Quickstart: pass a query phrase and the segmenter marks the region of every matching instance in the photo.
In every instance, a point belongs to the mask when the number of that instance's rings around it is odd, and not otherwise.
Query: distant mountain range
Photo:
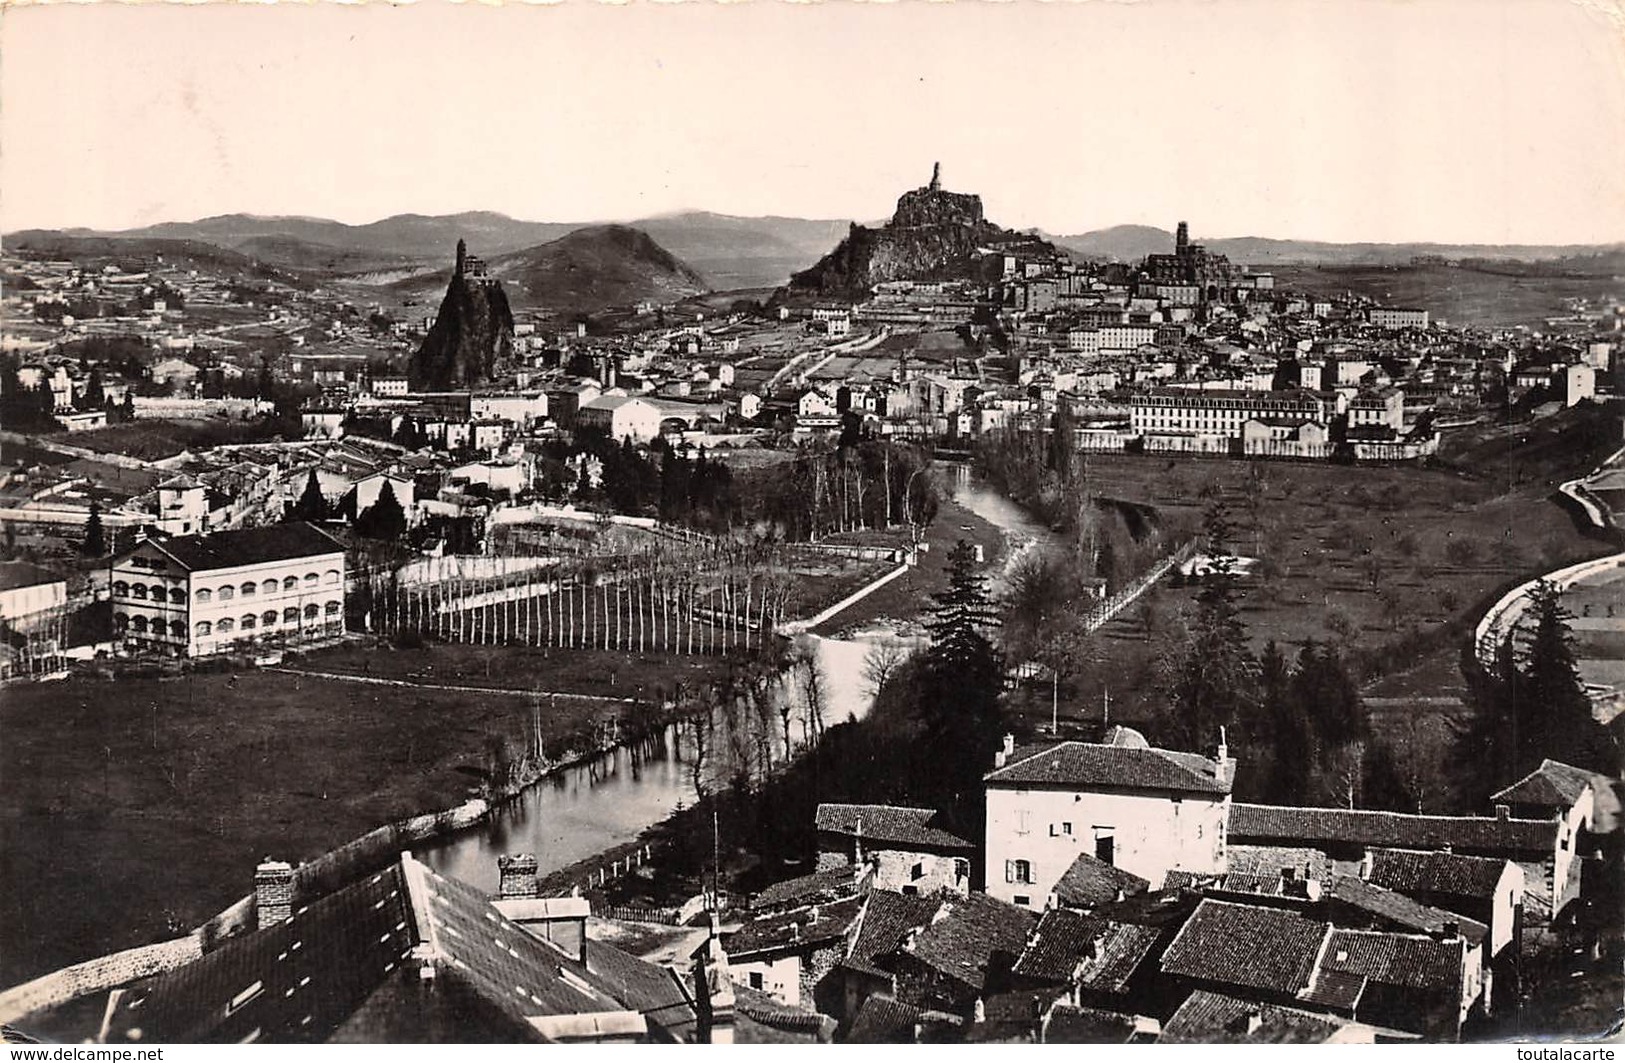
[[[1562,259],[1582,259],[1625,250],[1625,244],[1595,245],[1462,245],[1425,243],[1337,243],[1249,237],[1206,239],[1194,236],[1193,241],[1244,266],[1265,267],[1287,264],[1333,266],[1402,265],[1419,256],[1435,256],[1447,259],[1506,259],[1540,262]],[[1136,263],[1148,254],[1172,252],[1175,234],[1152,226],[1123,225],[1076,235],[1052,236],[1052,241],[1081,258]]]

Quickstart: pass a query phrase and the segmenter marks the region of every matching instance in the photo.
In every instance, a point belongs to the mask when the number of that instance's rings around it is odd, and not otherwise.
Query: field
[[[200,674],[174,679],[73,680],[7,689],[0,701],[0,728],[6,736],[5,779],[0,802],[0,987],[64,965],[187,930],[250,891],[253,868],[265,855],[304,861],[393,819],[455,804],[474,792],[493,737],[525,734],[535,699],[319,679],[263,671],[252,675]],[[673,680],[672,663],[580,652],[528,653],[467,647],[438,646],[404,651],[345,649],[303,658],[295,667],[458,686],[503,686],[629,697]],[[551,752],[620,710],[611,703],[564,697],[545,699],[544,736]],[[686,658],[675,665],[701,676],[714,661]]]
[[[1209,504],[1222,500],[1230,517],[1234,552],[1259,559],[1256,574],[1242,581],[1237,602],[1252,647],[1276,640],[1290,659],[1306,638],[1332,642],[1368,678],[1367,697],[1398,700],[1372,715],[1379,733],[1402,739],[1413,757],[1438,759],[1448,752],[1464,689],[1458,665],[1462,642],[1482,611],[1504,590],[1535,573],[1615,549],[1581,531],[1568,511],[1551,500],[1551,484],[1583,470],[1592,453],[1575,445],[1573,434],[1524,442],[1545,452],[1537,463],[1516,445],[1472,476],[1453,468],[1392,468],[1174,460],[1124,456],[1091,457],[1088,475],[1100,495],[1153,504],[1163,524],[1196,527]],[[1159,681],[1201,588],[1166,580],[1091,639],[1089,669],[1062,698],[1062,719],[1140,723],[1150,721],[1163,700]],[[1022,712],[1032,723],[1049,722],[1051,691],[1046,687],[1019,698]],[[1436,792],[1441,806],[1458,799],[1447,787]],[[1482,455],[1481,445],[1461,449],[1463,459]]]
[[[1385,304],[1426,308],[1434,320],[1485,327],[1524,325],[1540,327],[1546,318],[1565,314],[1564,300],[1572,298],[1595,299],[1625,293],[1625,282],[1609,278],[1521,277],[1446,266],[1374,266],[1330,267],[1276,266],[1271,269],[1280,288],[1334,297],[1350,292]]]
[[[258,419],[247,421],[230,421],[222,418],[206,420],[141,420],[58,437],[61,441],[90,450],[147,460],[161,460],[191,449],[198,449],[226,444],[260,442],[274,438],[279,431],[287,431],[289,427],[273,419]]]

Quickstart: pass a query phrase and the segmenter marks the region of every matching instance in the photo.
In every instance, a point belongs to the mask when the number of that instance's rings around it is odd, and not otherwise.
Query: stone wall
[[[27,1015],[89,994],[176,969],[202,956],[201,935],[195,931],[185,937],[122,951],[80,963],[13,987],[0,995],[0,1023],[16,1023]]]

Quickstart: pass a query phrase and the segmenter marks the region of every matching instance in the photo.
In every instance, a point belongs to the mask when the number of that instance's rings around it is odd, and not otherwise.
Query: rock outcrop
[[[892,218],[879,229],[854,224],[839,245],[814,266],[793,276],[790,285],[791,292],[856,297],[868,292],[875,284],[899,280],[952,280],[984,277],[995,279],[1001,264],[996,256],[982,253],[1015,246],[1057,253],[1052,246],[1036,238],[1006,230],[986,220],[979,195],[943,191],[940,186],[940,170],[935,168],[929,185],[902,194]]]
[[[451,390],[483,384],[510,367],[513,357],[514,322],[508,300],[500,282],[487,274],[481,259],[467,254],[464,242],[459,239],[455,268],[434,323],[409,366],[411,386],[416,391]]]

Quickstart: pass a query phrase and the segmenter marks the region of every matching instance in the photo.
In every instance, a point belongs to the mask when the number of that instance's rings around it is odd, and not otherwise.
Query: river
[[[486,824],[420,847],[416,855],[434,869],[492,893],[497,889],[497,857],[522,852],[535,854],[544,875],[627,841],[668,817],[682,803],[693,803],[695,794],[678,728],[669,728],[662,741],[637,750],[622,748],[548,777],[493,813]],[[924,641],[919,632],[879,623],[840,639],[804,635],[816,649],[825,679],[826,723],[831,725],[867,715],[873,699],[863,676],[864,662],[876,641],[892,640],[916,650]],[[1011,548],[1002,567],[989,582],[995,595],[1004,585],[1016,555],[1037,543],[1053,541],[1053,534],[992,488],[971,479],[965,466],[949,466],[945,478],[957,503],[1006,532]]]

